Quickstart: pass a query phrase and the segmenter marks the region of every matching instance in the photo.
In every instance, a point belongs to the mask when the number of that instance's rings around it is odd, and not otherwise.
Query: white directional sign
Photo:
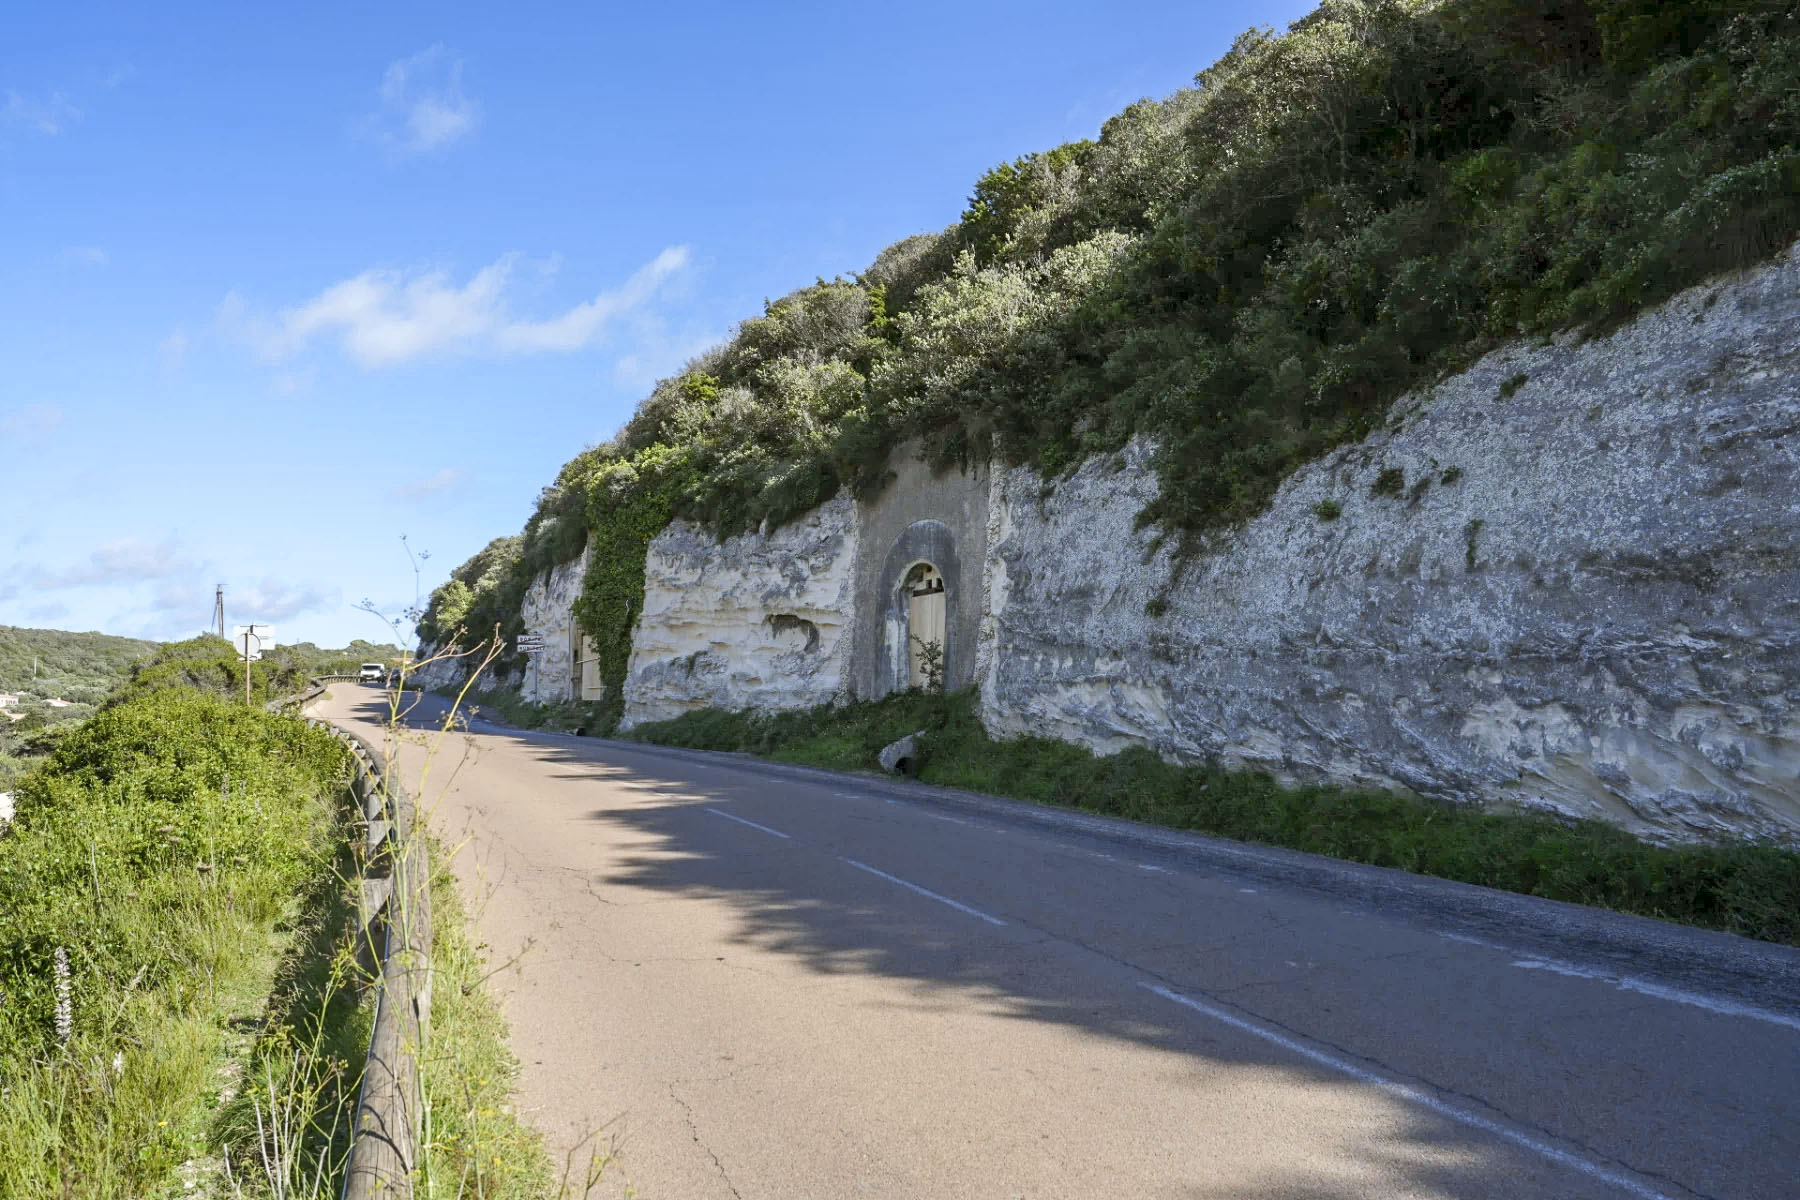
[[[275,648],[277,644],[274,630],[271,625],[254,624],[247,626],[235,626],[233,642],[241,658],[246,655],[252,661],[259,660],[263,652]]]
[[[545,645],[542,635],[531,634],[519,635],[516,645],[517,651],[526,653],[542,651]]]

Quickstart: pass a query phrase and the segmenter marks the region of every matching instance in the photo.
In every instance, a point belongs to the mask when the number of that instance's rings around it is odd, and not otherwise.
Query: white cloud
[[[16,408],[0,416],[0,438],[13,438],[23,441],[30,441],[49,436],[62,424],[63,414],[60,408],[52,404],[33,404]]]
[[[311,584],[298,584],[267,577],[252,585],[226,583],[225,599],[228,620],[231,624],[274,623],[339,605],[341,593]],[[212,610],[215,597],[213,585],[181,578],[162,581],[151,592],[148,609],[139,611],[140,628],[166,631],[196,628],[205,622]]]
[[[310,584],[297,584],[266,578],[253,586],[227,591],[227,602],[244,617],[235,623],[272,623],[332,607],[340,603],[340,593]]]
[[[9,89],[0,108],[0,128],[24,129],[45,136],[57,136],[81,115],[80,110],[71,104],[61,92],[55,92],[41,100],[31,98]]]
[[[178,370],[184,363],[191,344],[189,336],[179,327],[158,345],[158,355],[165,370],[172,371]]]
[[[320,338],[334,338],[351,357],[366,368],[386,367],[436,355],[473,353],[522,354],[577,351],[596,342],[612,322],[649,302],[667,280],[687,267],[690,252],[684,245],[665,249],[618,288],[601,293],[559,315],[541,320],[516,319],[510,311],[509,292],[521,255],[510,254],[483,268],[460,287],[443,270],[411,271],[373,269],[330,286],[310,300],[270,318],[253,313],[239,294],[231,293],[220,306],[218,319],[222,329],[253,346],[266,360],[281,361],[294,357]]]
[[[31,568],[25,574],[32,586],[45,590],[99,586],[127,585],[168,578],[190,572],[195,568],[182,555],[172,539],[155,544],[135,539],[122,539],[102,545],[92,553],[86,562],[59,569],[40,567]]]
[[[399,501],[416,501],[456,489],[468,481],[468,475],[461,470],[445,468],[428,477],[397,485],[388,492],[389,499]]]
[[[660,380],[677,373],[683,365],[726,340],[725,336],[716,332],[673,332],[661,321],[647,319],[634,323],[629,340],[634,349],[617,360],[613,367],[614,377],[621,383],[637,389],[648,389]]]
[[[97,246],[76,246],[66,248],[59,257],[65,265],[93,267],[103,267],[109,264],[109,257],[103,249]]]
[[[366,120],[365,127],[371,137],[397,154],[416,155],[440,150],[472,132],[479,122],[480,107],[462,91],[462,60],[451,55],[440,43],[415,55],[392,63],[386,70],[380,89],[380,109]]]

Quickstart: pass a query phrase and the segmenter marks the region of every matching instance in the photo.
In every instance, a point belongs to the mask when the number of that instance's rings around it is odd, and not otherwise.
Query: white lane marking
[[[982,920],[996,926],[1006,926],[1005,921],[932,891],[867,865],[859,861],[845,857],[840,859],[845,863]]]
[[[923,812],[920,814],[931,818],[961,825],[968,825],[969,822],[961,818],[940,814],[928,812]]]
[[[1698,1008],[1720,1015],[1742,1017],[1800,1031],[1800,1018],[1787,1014],[1655,983],[1644,978],[1617,974],[1600,969],[1579,966],[1565,961],[1536,957],[1519,957],[1510,965],[1520,969],[1549,971],[1555,974],[1610,983],[1619,989]],[[1510,956],[1523,955],[1521,950],[1480,938],[1442,931],[1439,936],[1444,939],[1503,952]]]
[[[715,815],[750,827],[771,835],[784,839],[791,840],[790,835],[769,827],[734,815],[715,808],[708,807],[704,810]]]
[[[1257,894],[1258,889],[1247,887],[1242,887],[1238,889],[1238,892],[1246,894]]]
[[[1745,1017],[1800,1031],[1800,1019],[1747,1005],[1688,992],[1634,977],[1617,975],[1603,971],[1584,968],[1552,960],[1526,959],[1512,962],[1515,968],[1531,970],[1546,970],[1556,974],[1610,983],[1622,990],[1693,1006],[1722,1015]]]
[[[1163,867],[1149,864],[1138,864],[1141,870],[1163,873],[1168,873],[1168,869]]]
[[[1658,1192],[1633,1178],[1539,1140],[1492,1119],[1448,1103],[1419,1090],[1312,1047],[1238,1015],[1155,984],[1140,981],[1139,987],[1270,1043],[1463,1124],[1504,1139],[1560,1165],[1569,1167],[1647,1200],[1673,1200],[1665,1194]]]

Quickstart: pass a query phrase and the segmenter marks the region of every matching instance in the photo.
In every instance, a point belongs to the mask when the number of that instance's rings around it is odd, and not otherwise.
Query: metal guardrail
[[[313,718],[306,718],[313,726],[326,729],[348,746],[358,765],[353,787],[366,827],[360,906],[367,947],[380,947],[376,965],[377,1006],[355,1116],[342,1200],[407,1200],[411,1195],[422,1106],[418,1065],[428,1037],[432,982],[430,966],[432,923],[429,892],[430,864],[422,829],[417,828],[417,809],[383,753],[362,737]],[[354,675],[315,676],[300,694],[267,705],[272,710],[301,710],[324,692],[326,682],[356,680]]]

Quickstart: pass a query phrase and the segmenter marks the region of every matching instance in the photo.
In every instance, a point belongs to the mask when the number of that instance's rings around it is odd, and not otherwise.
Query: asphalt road
[[[1545,951],[1522,900],[1517,937],[1475,937],[1423,906],[1396,908],[1164,853],[1089,829],[1046,828],[1002,804],[963,808],[888,784],[561,736],[512,732],[479,724],[435,747],[403,740],[399,760],[456,857],[523,1065],[521,1104],[560,1156],[595,1130],[619,1158],[596,1195],[618,1195],[627,1180],[645,1200],[784,1197],[1769,1197],[1800,1197],[1800,1011],[1784,998],[1731,995]],[[382,742],[383,692],[342,682],[313,710]],[[1748,962],[1765,951],[1731,938]],[[1781,970],[1800,958],[1767,950]],[[414,718],[442,710],[426,696]]]

